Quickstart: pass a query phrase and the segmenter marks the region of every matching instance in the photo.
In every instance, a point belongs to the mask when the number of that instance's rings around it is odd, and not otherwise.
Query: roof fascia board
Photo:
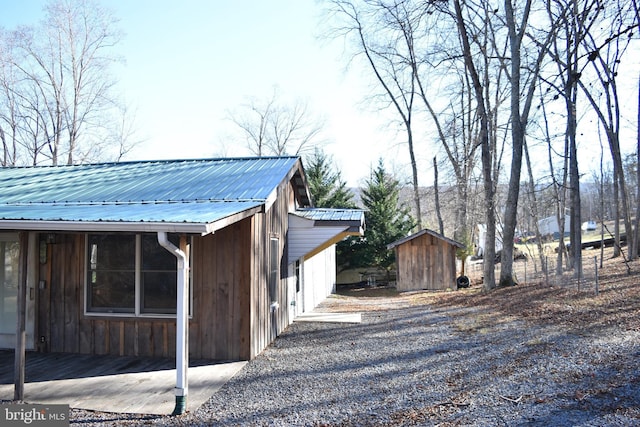
[[[152,232],[163,231],[176,233],[199,234],[208,234],[208,224],[198,223],[144,222],[108,222],[86,221],[49,221],[27,220],[5,220],[0,222],[0,229],[24,230],[37,231],[68,231],[87,232],[94,231],[123,232]]]
[[[133,222],[115,221],[111,222],[103,221],[55,221],[33,220],[6,220],[0,221],[0,229],[15,230],[43,231],[94,232],[98,231],[109,232],[156,232],[161,231],[173,233],[198,234],[204,235],[212,233],[234,223],[257,213],[263,212],[264,205],[259,206],[237,213],[211,223],[199,223],[145,222],[139,221]]]
[[[246,218],[265,211],[264,204],[256,207],[234,214],[222,219],[206,225],[207,232],[202,234],[209,234],[213,233],[234,223]]]

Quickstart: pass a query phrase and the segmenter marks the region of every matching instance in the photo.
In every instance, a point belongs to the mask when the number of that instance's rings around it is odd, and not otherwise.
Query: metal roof
[[[108,223],[111,229],[126,223],[126,229],[135,229],[137,224],[152,224],[175,232],[184,223],[184,230],[196,230],[203,233],[213,231],[212,224],[229,217],[260,208],[273,200],[278,185],[286,179],[293,180],[302,205],[309,206],[309,196],[300,161],[297,157],[247,158],[149,161],[60,166],[0,168],[0,226],[28,229],[35,225],[30,222],[40,222],[37,229],[44,229],[43,223],[51,223],[52,229],[101,229]],[[147,229],[147,225],[138,228]]]
[[[442,240],[456,247],[464,249],[465,245],[452,239],[446,237],[432,230],[427,229],[423,229],[411,235],[401,239],[387,245],[387,249],[392,249],[398,246],[410,241],[423,235],[427,234]]]
[[[343,231],[350,233],[360,235],[364,234],[365,220],[364,210],[355,209],[325,208],[301,208],[292,213],[292,214],[313,222],[314,226],[327,227],[339,226],[340,227],[348,227]]]
[[[352,209],[326,208],[307,208],[305,209],[296,209],[295,214],[301,217],[308,219],[320,221],[361,221],[364,217],[364,210]]]

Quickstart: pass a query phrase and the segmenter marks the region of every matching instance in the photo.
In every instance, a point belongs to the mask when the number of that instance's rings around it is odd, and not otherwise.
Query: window
[[[295,274],[296,292],[300,292],[301,288],[301,264],[299,260],[295,260]]]
[[[90,235],[89,240],[89,271],[87,296],[88,300],[87,309],[91,312],[122,313],[135,313],[135,256],[136,252],[135,235]]]
[[[275,307],[277,304],[277,287],[279,276],[279,238],[270,238],[270,248],[269,255],[270,259],[269,280],[269,294],[271,301],[272,307]]]
[[[87,277],[87,312],[93,314],[126,314],[135,316],[140,315],[170,315],[176,313],[176,301],[177,261],[174,255],[158,244],[156,234],[135,235],[131,234],[93,234],[88,236]],[[168,239],[175,245],[179,247],[179,237],[171,234]]]
[[[146,313],[175,313],[177,293],[176,285],[177,279],[177,261],[174,255],[158,244],[156,235],[142,235],[142,242],[141,294],[142,298],[141,312]],[[175,246],[179,246],[179,238],[168,238]]]

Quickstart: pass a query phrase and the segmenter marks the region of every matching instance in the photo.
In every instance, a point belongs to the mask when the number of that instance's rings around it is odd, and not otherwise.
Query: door
[[[289,315],[289,322],[292,322],[297,316],[303,312],[302,285],[302,277],[301,273],[302,269],[302,261],[297,259],[293,264],[289,264],[288,287]]]
[[[0,233],[0,348],[7,348],[11,349],[15,348],[16,338],[17,313],[19,282],[19,267],[20,247],[18,235],[15,233]],[[27,292],[27,320],[26,324],[27,340],[26,345],[29,349],[33,348],[33,302],[29,292]],[[34,239],[30,238],[30,242]]]

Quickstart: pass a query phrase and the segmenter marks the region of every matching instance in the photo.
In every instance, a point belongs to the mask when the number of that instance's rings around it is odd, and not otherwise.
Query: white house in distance
[[[486,243],[486,237],[487,229],[486,224],[477,224],[476,237],[475,244],[476,246],[475,255],[480,257],[484,255]],[[496,252],[500,251],[503,247],[502,232],[502,227],[497,224],[496,227],[495,250]]]
[[[541,236],[552,235],[555,233],[559,233],[559,224],[556,216],[554,215],[542,219],[538,222],[538,226]],[[570,223],[570,215],[565,215],[564,231],[567,232],[569,231]]]

